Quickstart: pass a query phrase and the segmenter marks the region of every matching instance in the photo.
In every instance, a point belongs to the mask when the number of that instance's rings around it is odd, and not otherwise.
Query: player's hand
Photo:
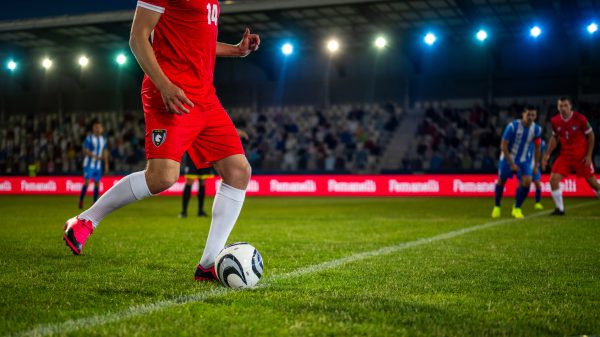
[[[593,161],[592,162],[592,157],[590,156],[586,156],[582,161],[583,164],[587,167],[592,165]]]
[[[549,161],[549,156],[545,155],[544,155],[542,159],[542,164],[541,162],[542,168],[542,170],[545,171]]]
[[[237,45],[240,50],[241,57],[245,57],[251,53],[257,51],[261,43],[259,35],[251,33],[249,28],[246,28],[241,42]]]
[[[247,141],[249,138],[249,137],[248,133],[243,130],[237,129],[238,134],[240,137],[242,139]]]
[[[533,174],[536,175],[539,173],[539,169],[537,168],[536,167],[533,171]]]
[[[510,165],[511,169],[513,172],[517,172],[519,171],[519,167],[515,164],[514,163]]]
[[[171,83],[170,83],[165,87],[160,89],[161,95],[164,103],[168,111],[175,114],[179,115],[190,113],[189,109],[194,107],[193,101],[189,100],[182,89]]]

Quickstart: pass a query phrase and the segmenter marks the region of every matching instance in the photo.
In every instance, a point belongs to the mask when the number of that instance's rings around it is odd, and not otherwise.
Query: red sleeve
[[[556,125],[555,118],[552,118],[551,121],[552,133],[553,135],[557,135],[558,134],[556,129]]]
[[[591,125],[585,115],[581,114],[580,113],[579,124],[580,128],[586,135],[592,132],[593,131]]]
[[[137,7],[141,7],[147,9],[160,13],[164,13],[168,2],[168,0],[139,0],[137,3]]]

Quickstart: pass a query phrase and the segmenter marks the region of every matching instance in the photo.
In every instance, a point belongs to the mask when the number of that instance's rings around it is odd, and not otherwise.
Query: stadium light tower
[[[282,49],[281,50],[284,55],[287,56],[291,55],[293,53],[294,49],[293,45],[290,43],[285,43],[282,47]]]
[[[598,26],[594,21],[587,26],[587,30],[589,34],[595,34],[598,30]]]
[[[82,55],[78,60],[79,65],[83,68],[87,67],[89,63],[89,59],[84,55]]]
[[[122,53],[116,57],[116,62],[120,65],[122,66],[123,65],[127,62],[127,57]]]
[[[339,42],[335,39],[332,39],[328,41],[327,46],[327,48],[331,54],[335,53],[339,50],[340,46]]]
[[[426,34],[424,38],[424,41],[426,44],[431,46],[432,45],[437,41],[437,39],[436,35],[430,32]]]
[[[476,33],[476,37],[479,41],[484,42],[488,37],[488,32],[482,29]]]
[[[380,50],[385,48],[387,45],[387,41],[384,36],[380,36],[378,37],[377,37],[374,43],[375,43],[376,48],[380,49]]]
[[[534,38],[538,38],[542,33],[542,31],[540,27],[536,25],[530,29],[530,35]]]
[[[14,60],[9,60],[7,63],[7,69],[11,71],[11,72],[15,71],[18,65]]]
[[[53,61],[49,58],[47,57],[43,59],[41,64],[44,69],[48,70],[52,67],[53,63]]]

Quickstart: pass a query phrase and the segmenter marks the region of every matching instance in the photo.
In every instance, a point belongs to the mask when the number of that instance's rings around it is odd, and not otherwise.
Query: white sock
[[[229,236],[241,211],[244,201],[246,191],[237,189],[221,182],[214,200],[212,210],[212,220],[206,245],[201,259],[199,263],[203,268],[208,268],[214,264],[216,256],[224,247]]]
[[[95,203],[87,210],[80,214],[77,218],[88,220],[93,223],[95,229],[105,216],[118,209],[133,202],[144,199],[152,195],[149,190],[145,176],[145,171],[141,171],[129,175],[122,179],[110,189]]]
[[[563,198],[561,189],[557,189],[559,190],[553,191],[551,192],[552,196],[553,199],[556,206],[560,211],[564,211]]]

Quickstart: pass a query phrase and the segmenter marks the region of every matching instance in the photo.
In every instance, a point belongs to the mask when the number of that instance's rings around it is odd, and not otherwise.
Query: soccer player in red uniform
[[[146,125],[146,155],[148,162],[146,170],[134,173],[121,180],[99,199],[92,207],[66,222],[64,239],[74,254],[79,255],[87,239],[103,218],[114,210],[136,201],[161,193],[173,185],[179,178],[181,159],[185,150],[198,168],[214,166],[222,179],[213,204],[211,226],[203,254],[195,273],[195,280],[215,280],[214,258],[224,246],[241,210],[245,197],[245,193],[251,174],[251,168],[245,156],[239,136],[230,118],[218,100],[213,84],[213,75],[216,57],[244,57],[257,50],[260,44],[260,38],[246,29],[242,40],[237,46],[217,42],[220,7],[217,0],[144,0],[138,2],[131,30],[130,47],[145,74],[141,92]]]
[[[558,100],[558,106],[559,114],[555,115],[551,120],[553,135],[550,140],[547,151],[544,156],[542,162],[544,170],[548,163],[550,156],[560,141],[561,147],[560,153],[551,170],[551,175],[550,182],[552,191],[552,195],[556,208],[552,215],[565,215],[562,193],[560,187],[560,183],[562,179],[570,174],[575,173],[580,177],[585,178],[590,187],[596,191],[598,197],[600,198],[600,185],[594,175],[595,172],[592,158],[595,141],[593,129],[584,115],[572,110],[572,105],[571,100],[567,97],[563,97]]]

